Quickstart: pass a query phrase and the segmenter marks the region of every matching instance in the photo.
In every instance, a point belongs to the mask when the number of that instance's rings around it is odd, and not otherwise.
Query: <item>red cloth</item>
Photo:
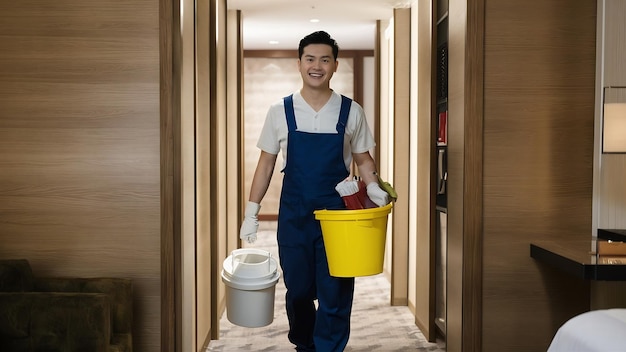
[[[378,207],[369,197],[367,194],[367,188],[365,184],[362,180],[358,181],[359,188],[358,197],[359,195],[359,200],[363,207],[363,209],[371,208],[375,208]]]
[[[342,198],[347,209],[350,210],[363,209],[363,206],[359,198],[359,194],[357,193],[358,194],[347,195],[342,197]]]
[[[358,192],[348,195],[343,195],[342,198],[347,209],[352,210],[364,209],[377,207],[377,205],[371,201],[367,194],[366,184],[362,181],[360,179],[357,183],[358,187]],[[346,182],[351,182],[350,180]]]

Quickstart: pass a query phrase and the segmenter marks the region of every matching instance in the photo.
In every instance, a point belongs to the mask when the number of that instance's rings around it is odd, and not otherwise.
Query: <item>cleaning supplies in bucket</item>
[[[388,216],[398,196],[391,184],[382,180],[378,173],[373,173],[377,176],[379,187],[389,195],[389,204],[379,207],[369,198],[364,181],[357,178],[347,179],[339,183],[336,187],[337,192],[341,195],[347,210],[318,210],[314,212],[316,218],[320,223],[329,267],[330,275],[337,277],[351,277],[375,275],[383,271],[384,254]]]
[[[358,209],[364,209],[377,207],[377,205],[368,197],[365,183],[361,180],[355,179],[347,179],[337,184],[335,188],[336,190],[341,196],[347,209],[353,210]]]
[[[376,176],[377,176],[379,185],[384,191],[388,193],[390,200],[394,202],[398,199],[398,195],[396,191],[389,182],[383,180],[378,173],[375,172]]]
[[[355,176],[344,180],[337,184],[335,188],[342,198],[347,209],[350,210],[374,208],[378,206],[368,197],[366,184],[359,178]],[[373,173],[377,176],[380,188],[388,194],[390,201],[396,201],[398,197],[396,192],[389,182],[383,181],[377,173]]]
[[[383,271],[384,254],[388,216],[393,206],[393,202],[382,207],[354,210],[317,210],[313,213],[320,222],[326,252],[330,275],[337,277],[349,277],[368,276],[378,274]]]
[[[226,298],[227,318],[233,324],[245,327],[261,327],[271,324],[274,317],[274,306],[275,286],[280,276],[277,263],[270,253],[261,249],[246,248],[234,250],[223,262],[222,279],[226,286]]]

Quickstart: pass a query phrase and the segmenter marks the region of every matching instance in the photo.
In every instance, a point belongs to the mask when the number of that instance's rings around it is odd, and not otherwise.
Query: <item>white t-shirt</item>
[[[311,108],[298,91],[293,94],[293,101],[297,130],[310,133],[337,133],[336,127],[338,120],[341,104],[341,95],[333,91],[330,99],[324,107],[318,111]],[[281,150],[285,166],[287,158],[287,142],[288,130],[283,99],[272,104],[268,111],[265,122],[256,147],[268,153],[276,155]],[[375,142],[369,127],[362,107],[357,103],[352,101],[344,137],[344,149],[343,153],[347,171],[352,161],[352,153],[360,153],[367,152],[375,146]]]

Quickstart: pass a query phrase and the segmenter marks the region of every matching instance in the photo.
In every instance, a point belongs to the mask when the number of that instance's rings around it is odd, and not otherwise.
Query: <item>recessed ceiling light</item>
[[[320,22],[320,20],[315,18],[311,19],[310,20],[311,23],[316,23]]]
[[[279,44],[279,41],[274,40],[270,40],[269,43],[271,45],[275,45]]]

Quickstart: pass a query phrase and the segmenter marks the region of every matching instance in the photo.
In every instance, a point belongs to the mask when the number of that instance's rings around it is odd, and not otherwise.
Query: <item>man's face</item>
[[[303,48],[303,53],[301,57],[298,61],[298,65],[304,85],[310,88],[329,88],[330,80],[337,69],[338,63],[334,58],[331,46],[324,44],[310,44]]]

